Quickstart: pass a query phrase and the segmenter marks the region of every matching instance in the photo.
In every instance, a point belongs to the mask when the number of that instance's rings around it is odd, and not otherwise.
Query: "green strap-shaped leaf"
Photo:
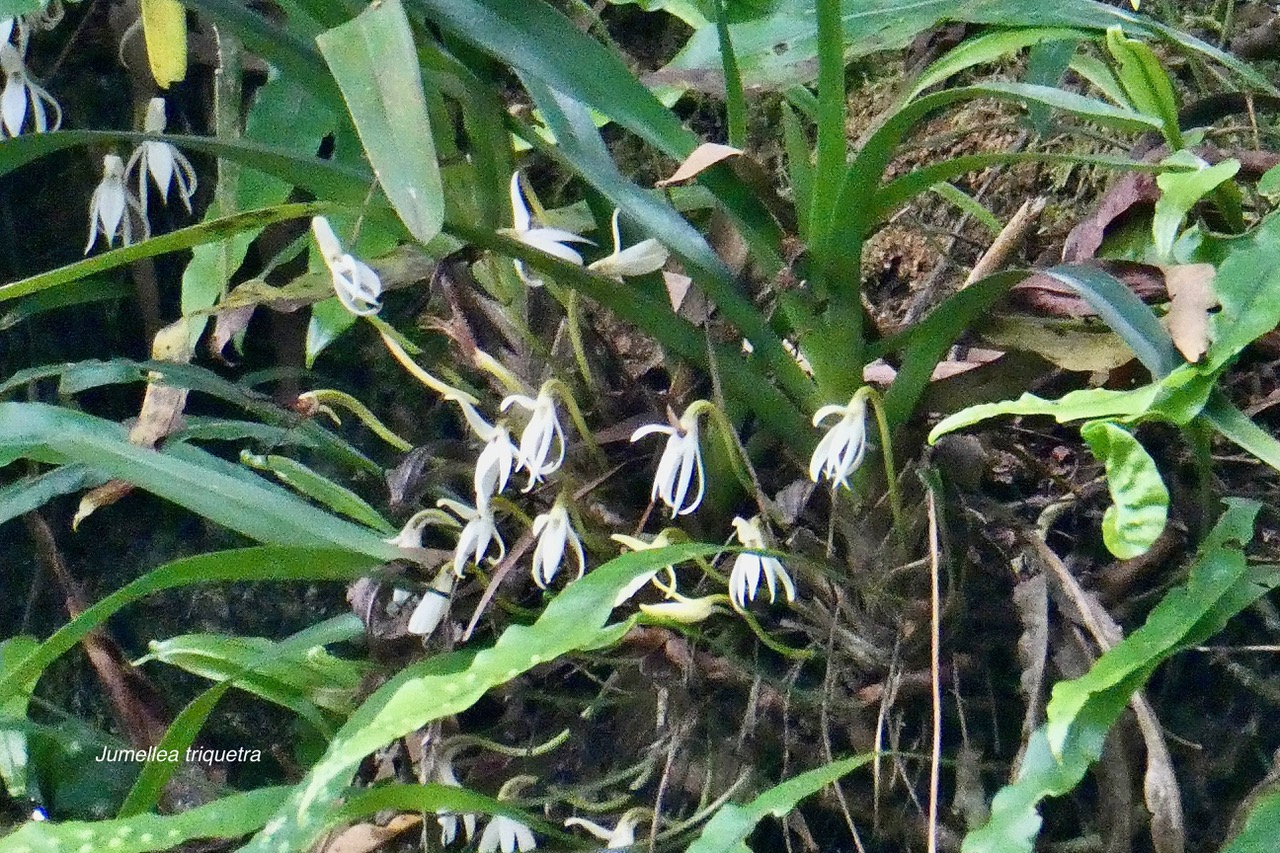
[[[225,670],[226,677],[193,699],[175,718],[157,747],[157,754],[177,752],[182,755],[193,745],[208,718],[222,697],[235,685],[253,690],[240,679],[254,674],[260,669],[270,667],[278,671],[301,657],[305,660],[311,648],[348,640],[360,635],[364,629],[357,616],[348,613],[314,625],[280,642],[263,641],[255,649]],[[149,762],[143,768],[120,809],[119,818],[150,811],[158,803],[168,781],[179,768],[179,763],[156,759]],[[320,730],[328,734],[330,727],[317,711],[313,716],[303,715],[320,723]],[[305,689],[297,689],[291,699],[306,701]],[[354,684],[349,688],[353,696],[356,688]],[[248,638],[224,638],[229,641]],[[284,660],[283,664],[276,664],[277,658]],[[346,713],[350,710],[344,706],[341,713]],[[280,703],[290,708],[288,701]]]
[[[630,580],[649,570],[719,550],[715,545],[687,544],[625,554],[594,570],[556,596],[533,625],[513,625],[505,630],[493,647],[476,652],[462,651],[434,657],[405,669],[371,696],[336,735],[324,757],[313,767],[265,829],[240,850],[255,853],[296,853],[310,849],[336,818],[334,808],[364,758],[392,741],[437,719],[465,711],[494,686],[507,682],[536,666],[598,643],[613,607],[614,597]]]
[[[601,112],[675,159],[683,159],[696,147],[696,136],[633,75],[619,57],[579,30],[568,19],[541,0],[410,0],[411,7],[426,11],[432,21],[499,58],[516,69]]]
[[[288,788],[272,787],[230,796],[180,814],[167,816],[144,814],[122,819],[93,822],[71,821],[60,823],[32,821],[0,840],[0,853],[95,853],[100,850],[118,853],[146,853],[176,848],[193,839],[216,838],[233,839],[261,827],[287,794]]]
[[[393,534],[396,529],[369,504],[349,489],[319,474],[307,466],[291,458],[273,454],[262,455],[242,451],[241,461],[253,468],[271,472],[284,483],[301,493],[362,524],[388,534]]]
[[[26,683],[17,685],[19,689],[0,702],[0,778],[12,799],[32,798],[33,793],[29,788],[28,769],[28,749],[27,734],[24,729],[27,719],[29,699],[35,687],[36,677],[30,677]],[[24,634],[0,641],[0,674],[6,675],[17,668],[18,664],[33,653],[38,645],[36,638]]]
[[[1059,424],[1079,420],[1107,419],[1125,422],[1134,422],[1150,416],[1158,416],[1178,424],[1186,424],[1201,411],[1214,387],[1214,376],[1205,374],[1193,366],[1184,366],[1159,382],[1129,390],[1090,388],[1073,391],[1056,400],[1046,399],[1027,393],[1014,400],[972,406],[945,418],[935,426],[928,436],[931,443],[944,434],[968,427],[990,418],[1005,415],[1042,415],[1054,417]]]
[[[438,234],[443,221],[444,196],[418,63],[418,57],[410,26],[399,0],[388,0],[371,5],[348,23],[325,32],[315,40],[341,91],[362,143],[380,183],[407,230],[424,245]]]
[[[62,466],[35,476],[28,477],[0,488],[0,525],[27,512],[37,509],[56,497],[95,487],[105,482],[107,478],[87,465],[73,464]]]
[[[1130,559],[1146,552],[1165,529],[1168,513],[1169,493],[1151,457],[1137,440],[1126,430],[1110,422],[1096,421],[1082,426],[1081,433],[1095,457],[1104,463],[1108,487],[1113,503],[1105,512],[1102,524],[1104,541],[1109,551],[1119,559]]]
[[[1065,27],[1091,30],[1098,33],[1117,23],[1134,35],[1156,35],[1187,52],[1195,52],[1225,67],[1262,90],[1275,91],[1267,77],[1243,61],[1199,39],[1139,15],[1090,0],[1061,0],[1049,4],[1041,0],[915,0],[907,4],[897,0],[842,0],[846,59],[907,47],[916,36],[944,21],[994,25],[998,27]],[[780,0],[767,17],[730,25],[745,84],[753,88],[781,89],[813,79],[817,65],[817,31],[813,0]],[[671,63],[651,77],[654,81],[716,94],[722,91],[715,76],[719,68],[718,44],[713,24],[703,24]]]
[[[1049,42],[1066,42],[1073,43],[1090,36],[1089,31],[1062,27],[1040,26],[1031,28],[999,29],[964,41],[927,67],[915,81],[906,100],[910,100],[926,89],[966,69],[999,60],[1024,48]]]
[[[107,251],[53,270],[0,286],[0,302],[34,294],[81,280],[93,274],[127,265],[141,259],[186,249],[222,240],[244,232],[258,232],[267,225],[310,216],[327,211],[332,206],[322,203],[298,203],[242,212],[183,228],[136,243]]]
[[[203,367],[173,362],[138,361],[115,359],[110,361],[89,361],[43,366],[20,371],[0,384],[0,396],[22,388],[29,382],[60,377],[59,395],[68,396],[105,385],[152,381],[156,377],[168,384],[207,394],[244,410],[268,425],[290,431],[290,436],[283,441],[315,448],[334,460],[362,472],[381,476],[382,469],[352,446],[327,430],[316,419],[302,419],[295,412],[281,408],[269,397],[243,384],[230,381]],[[251,436],[261,435],[264,442],[274,446],[276,440],[245,427],[245,434]],[[194,417],[189,423],[198,427],[203,421]],[[226,438],[225,433],[213,437]]]
[[[67,409],[35,403],[0,403],[0,454],[63,464],[79,462],[144,489],[261,542],[299,547],[338,548],[388,561],[402,556],[399,548],[384,541],[377,533],[322,511],[242,470],[238,476],[207,459],[192,448],[176,447],[158,451],[131,445],[120,425]]]
[[[745,841],[761,820],[770,815],[781,818],[796,807],[800,801],[871,761],[872,755],[863,755],[840,760],[798,775],[767,790],[745,805],[731,803],[721,807],[708,822],[697,839],[688,848],[687,853],[728,853],[743,849]]]
[[[1150,47],[1141,41],[1125,37],[1119,25],[1108,29],[1105,41],[1108,50],[1117,64],[1117,78],[1124,90],[1128,100],[1136,109],[1161,121],[1166,141],[1175,150],[1182,147],[1182,139],[1179,127],[1177,100],[1169,77]]]

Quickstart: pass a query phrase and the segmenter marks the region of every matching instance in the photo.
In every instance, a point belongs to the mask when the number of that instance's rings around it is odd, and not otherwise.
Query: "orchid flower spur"
[[[591,244],[591,240],[561,229],[542,227],[532,227],[532,218],[525,201],[520,184],[520,172],[515,171],[510,182],[510,196],[513,218],[513,228],[509,233],[517,240],[531,247],[578,266],[584,263],[578,251],[565,244],[573,242]],[[521,261],[514,260],[515,269],[521,280],[531,287],[541,287],[544,281],[528,276]]]
[[[490,501],[482,501],[478,507],[473,508],[454,500],[444,498],[437,501],[437,505],[448,509],[466,522],[459,537],[453,562],[453,571],[458,578],[464,577],[465,567],[470,563],[479,564],[486,556],[490,546],[496,542],[499,552],[496,561],[500,561],[505,555],[505,544],[497,530]]]
[[[726,612],[720,605],[730,600],[723,594],[716,594],[695,598],[689,598],[671,589],[668,593],[668,599],[654,604],[643,603],[639,605],[640,611],[648,616],[666,619],[684,624],[695,624],[704,621],[714,614]]]
[[[121,235],[122,245],[131,245],[133,237],[129,211],[133,211],[141,217],[141,211],[137,201],[127,192],[124,181],[124,163],[118,155],[108,154],[103,157],[103,178],[92,194],[89,213],[91,229],[85,249],[85,255],[94,247],[100,228],[110,248],[117,234]],[[146,222],[144,217],[142,221],[145,230]]]
[[[817,427],[833,416],[839,415],[841,419],[820,440],[811,457],[809,468],[809,478],[818,484],[824,476],[831,481],[833,492],[839,485],[849,489],[848,479],[861,463],[866,452],[867,429],[866,420],[868,389],[864,388],[856,392],[846,406],[830,405],[819,408],[813,419],[813,425]]]
[[[185,156],[171,143],[152,140],[147,140],[140,143],[131,156],[126,166],[126,177],[138,168],[138,196],[145,217],[147,210],[147,175],[150,175],[162,198],[166,203],[171,185],[176,181],[179,195],[188,213],[192,212],[191,199],[195,192],[197,181],[194,169]],[[149,101],[144,124],[144,131],[149,134],[160,134],[164,132],[167,124],[165,99],[156,96]]]
[[[358,316],[367,316],[375,314],[382,308],[379,300],[382,290],[382,284],[376,272],[366,264],[343,252],[342,247],[326,217],[318,216],[312,218],[312,231],[323,260],[331,275],[336,295],[347,310]]]
[[[21,134],[30,109],[33,129],[38,133],[59,129],[62,120],[61,109],[57,102],[47,91],[32,80],[27,71],[23,57],[25,46],[25,30],[23,24],[10,21],[8,27],[9,31],[18,30],[19,44],[11,43],[8,38],[0,39],[0,70],[5,74],[5,84],[0,96],[0,116],[2,123],[1,130],[14,137]],[[54,119],[50,122],[47,107],[52,109]]]
[[[628,848],[636,843],[635,832],[636,826],[647,809],[642,806],[627,811],[620,818],[615,828],[611,830],[591,820],[578,817],[567,818],[563,823],[566,828],[577,826],[587,830],[591,835],[604,842],[606,850],[616,850]]]
[[[559,469],[565,457],[566,444],[564,432],[559,419],[549,383],[544,384],[535,400],[523,395],[510,395],[502,401],[500,408],[504,412],[513,404],[531,412],[529,420],[521,434],[519,452],[522,462],[529,474],[529,480],[523,491],[528,492],[545,477]],[[553,444],[557,447],[555,461],[548,461]]]
[[[668,250],[656,239],[648,238],[626,249],[622,249],[619,227],[619,210],[615,208],[612,219],[613,254],[589,264],[588,270],[620,280],[625,276],[637,276],[655,272],[664,266],[669,256]]]
[[[431,635],[445,617],[456,582],[456,576],[450,566],[442,566],[418,603],[407,624],[408,633],[423,636]],[[384,541],[405,549],[421,549],[423,529],[429,524],[439,524],[444,526],[459,527],[455,519],[439,509],[433,508],[415,513],[405,524],[397,535]],[[406,601],[409,593],[398,588],[394,594],[394,602],[399,605]]]
[[[532,561],[532,577],[539,588],[546,589],[558,572],[567,548],[571,548],[576,553],[578,568],[577,579],[585,574],[585,556],[580,538],[573,529],[564,500],[559,498],[550,511],[536,516],[532,526],[532,532],[538,538]]]
[[[730,598],[736,610],[745,610],[747,601],[755,599],[762,573],[767,584],[771,603],[775,600],[777,583],[781,583],[788,602],[795,601],[795,585],[778,558],[744,551],[736,557],[729,579]],[[736,516],[732,523],[739,542],[746,548],[765,549],[767,545],[760,527],[760,518],[755,516],[750,522]]]
[[[631,442],[655,433],[666,434],[668,438],[656,472],[651,492],[651,500],[660,498],[675,516],[688,514],[696,510],[705,493],[705,473],[700,449],[698,416],[712,405],[703,399],[689,405],[677,422],[669,409],[668,413],[671,424],[652,424],[640,427],[631,436]],[[696,473],[697,480],[696,492],[689,501],[689,488]]]

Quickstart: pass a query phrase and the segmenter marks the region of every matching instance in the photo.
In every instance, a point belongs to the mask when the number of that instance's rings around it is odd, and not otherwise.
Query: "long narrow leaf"
[[[154,451],[129,443],[120,425],[67,409],[32,403],[0,403],[0,452],[65,463],[78,462],[135,485],[260,542],[301,547],[336,548],[387,560],[401,557],[400,549],[382,540],[377,534],[317,509],[278,490],[180,459],[178,450]]]
[[[1070,286],[1084,298],[1108,326],[1132,349],[1139,360],[1157,379],[1167,376],[1185,361],[1178,352],[1169,335],[1152,310],[1125,284],[1099,268],[1080,265],[1060,265],[1046,270],[1045,274]]]
[[[267,787],[246,793],[234,794],[206,805],[175,815],[142,814],[122,819],[99,821],[68,821],[64,822],[30,821],[0,841],[0,850],[4,853],[64,853],[71,850],[110,851],[117,853],[148,853],[179,848],[189,841],[209,838],[234,839],[263,826],[290,789],[279,787]]]
[[[342,93],[362,143],[380,183],[408,231],[424,245],[437,235],[443,222],[444,196],[415,47],[409,23],[398,0],[388,0],[370,6],[350,22],[318,36],[317,44]]]
[[[726,853],[740,849],[757,824],[767,816],[783,817],[795,808],[800,801],[851,772],[869,763],[873,756],[863,755],[833,762],[798,775],[767,790],[745,805],[729,804],[720,808],[703,829],[698,838],[689,847],[687,853]]]
[[[300,203],[238,213],[180,229],[130,245],[111,250],[53,270],[0,286],[0,302],[26,296],[79,281],[93,274],[127,265],[141,259],[187,249],[227,238],[246,231],[256,231],[274,223],[307,217],[326,211],[331,207],[323,203]]]
[[[175,561],[156,568],[94,604],[43,642],[38,648],[0,678],[0,703],[29,680],[38,677],[47,666],[71,649],[88,634],[126,606],[156,592],[196,584],[243,581],[352,580],[378,565],[380,561],[361,555],[339,550],[265,546],[208,553]]]

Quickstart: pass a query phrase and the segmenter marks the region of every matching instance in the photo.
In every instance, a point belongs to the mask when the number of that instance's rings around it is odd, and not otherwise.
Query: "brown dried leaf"
[[[316,848],[316,853],[372,853],[382,848],[398,836],[409,830],[421,825],[423,819],[421,814],[402,814],[396,816],[384,826],[368,823],[354,825],[330,837]]]
[[[1094,258],[1110,226],[1117,220],[1128,214],[1134,207],[1153,206],[1160,196],[1153,174],[1131,172],[1122,176],[1105,194],[1091,215],[1079,222],[1067,237],[1061,257],[1065,263],[1075,263]]]
[[[188,392],[186,388],[175,388],[164,385],[158,380],[158,374],[151,373],[138,419],[130,430],[128,441],[138,447],[153,448],[165,437],[177,430],[181,423]],[[188,363],[193,354],[188,327],[185,320],[180,320],[156,332],[152,347],[153,360],[180,363]],[[122,481],[113,480],[89,492],[82,498],[72,522],[73,531],[86,518],[98,509],[112,505],[133,490],[133,485]]]
[[[1024,743],[1028,741],[1033,731],[1040,722],[1043,709],[1043,692],[1049,643],[1048,591],[1046,577],[1042,574],[1038,574],[1014,586],[1013,600],[1023,629],[1017,643],[1017,654],[1021,669],[1020,688],[1026,702],[1026,713],[1023,724]]]
[[[1134,697],[1133,705],[1141,733],[1146,747],[1147,765],[1144,777],[1144,798],[1151,816],[1151,836],[1156,853],[1184,853],[1186,846],[1186,834],[1180,793],[1161,726],[1147,700],[1140,695]]]
[[[1210,264],[1173,265],[1165,269],[1165,282],[1170,300],[1169,308],[1164,318],[1164,322],[1176,346],[1188,362],[1195,363],[1202,357],[1209,345],[1208,331],[1210,311],[1219,304],[1213,285],[1216,270]]]
[[[715,143],[704,143],[692,152],[680,166],[675,173],[668,178],[656,182],[655,186],[661,188],[692,179],[707,169],[728,158],[743,155],[742,151],[734,147]]]
[[[237,335],[246,330],[256,309],[254,305],[231,309],[217,313],[208,346],[210,353],[216,358],[225,363],[231,363],[223,354],[226,347]]]

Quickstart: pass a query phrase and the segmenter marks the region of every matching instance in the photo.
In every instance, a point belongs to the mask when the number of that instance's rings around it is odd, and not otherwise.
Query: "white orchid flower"
[[[513,229],[509,232],[516,240],[560,259],[579,266],[584,263],[578,251],[565,244],[574,242],[592,244],[587,238],[561,229],[542,227],[532,227],[532,218],[525,201],[520,184],[520,174],[517,170],[512,176],[509,187],[513,218]],[[515,268],[521,280],[531,287],[543,286],[543,280],[528,276],[521,261],[513,260]]]
[[[312,231],[323,260],[331,275],[336,294],[345,308],[356,316],[367,316],[377,314],[381,307],[379,300],[382,290],[382,284],[376,272],[366,264],[343,252],[342,247],[326,217],[318,216],[312,218]]]
[[[162,199],[166,203],[170,188],[176,179],[179,195],[188,213],[192,212],[191,201],[196,189],[197,181],[194,169],[185,156],[171,143],[151,140],[140,142],[126,165],[126,177],[138,168],[138,195],[144,216],[147,212],[147,194],[146,178],[149,173]],[[149,101],[144,124],[145,133],[160,134],[164,132],[167,124],[165,99],[156,96]]]
[[[620,280],[625,276],[637,276],[655,272],[664,266],[669,256],[668,250],[656,239],[648,238],[624,250],[621,246],[619,226],[619,210],[615,208],[612,218],[612,231],[614,250],[612,254],[596,261],[588,266],[589,270]]]
[[[452,566],[455,574],[458,578],[464,577],[465,567],[472,562],[478,565],[486,556],[491,545],[496,543],[499,553],[494,562],[501,561],[505,555],[505,544],[498,532],[490,503],[483,500],[478,507],[473,508],[454,500],[444,498],[437,501],[437,505],[448,509],[467,522],[459,537]]]
[[[636,840],[635,833],[636,825],[646,810],[642,808],[634,808],[623,814],[615,828],[611,830],[591,820],[578,817],[567,818],[563,823],[566,828],[577,826],[587,830],[592,835],[605,843],[605,850],[625,849],[635,844]]]
[[[16,24],[10,19],[8,26],[11,34],[14,29],[18,31],[19,44],[12,44],[7,37],[0,40],[0,70],[5,74],[5,84],[0,96],[0,129],[14,137],[21,134],[30,109],[33,129],[38,133],[59,129],[62,118],[61,109],[57,102],[47,91],[32,80],[27,71],[23,57],[25,46],[25,30],[22,24]],[[49,113],[46,106],[53,111],[53,121],[49,122]]]
[[[705,473],[700,448],[698,430],[698,416],[709,404],[700,400],[691,404],[675,424],[651,424],[639,428],[631,436],[632,443],[650,434],[666,434],[668,438],[656,472],[651,492],[652,500],[660,498],[675,516],[690,514],[698,507],[705,493]],[[696,492],[689,501],[689,488],[696,473],[697,480]]]
[[[488,422],[469,401],[459,395],[452,399],[459,405],[470,428],[485,445],[477,460],[474,477],[474,483],[477,505],[487,503],[491,497],[504,491],[513,470],[524,465],[520,450],[512,442],[509,429],[503,424],[494,425]]]
[[[459,815],[446,809],[437,809],[437,821],[441,828],[441,846],[449,846],[456,840],[459,821],[461,816],[467,844],[474,838],[477,825],[477,818],[475,814],[469,813]],[[453,769],[451,752],[447,751],[435,761],[432,775],[437,784],[453,787],[462,787]]]
[[[441,568],[423,595],[410,617],[407,627],[409,633],[421,636],[428,636],[434,632],[445,616],[456,582],[456,577],[451,567],[447,565]],[[405,549],[421,548],[424,528],[429,524],[438,524],[443,526],[460,527],[456,520],[441,510],[434,508],[420,511],[411,516],[397,535],[384,541]],[[398,608],[408,600],[410,592],[396,588],[393,593],[393,604]]]
[[[558,572],[567,547],[576,553],[578,568],[577,578],[581,578],[585,571],[585,557],[581,540],[572,527],[568,511],[563,500],[557,500],[549,512],[538,515],[533,522],[532,531],[538,538],[532,561],[532,577],[539,588],[546,589]]]
[[[26,52],[27,40],[30,28],[22,17],[0,19],[0,43],[11,43],[17,50],[20,57],[24,57]]]
[[[430,636],[442,622],[448,611],[451,597],[455,588],[457,576],[449,565],[445,565],[439,570],[411,615],[406,628],[408,633],[420,636]]]
[[[565,457],[566,445],[564,432],[559,419],[554,399],[547,384],[540,390],[536,400],[523,395],[510,395],[502,401],[500,408],[504,412],[513,404],[531,412],[529,420],[521,434],[519,452],[523,464],[529,474],[529,481],[522,491],[527,492],[548,475],[559,469]],[[556,456],[553,462],[548,460],[553,444],[556,448]]]
[[[133,236],[129,210],[141,214],[138,202],[127,192],[124,181],[124,163],[118,155],[108,154],[103,157],[103,178],[92,194],[89,213],[91,229],[85,251],[86,255],[94,247],[100,229],[110,249],[118,233],[124,245],[131,245]],[[144,238],[150,235],[143,218]]]
[[[522,853],[527,853],[536,849],[537,842],[528,826],[512,818],[502,815],[494,815],[480,837],[478,848],[479,853],[494,853],[499,850],[503,853],[514,853],[518,850]]]
[[[777,583],[781,583],[788,602],[795,601],[795,585],[778,558],[745,552],[736,557],[729,579],[730,599],[737,610],[745,610],[747,600],[754,600],[763,574],[769,591],[769,599],[771,603],[775,600]],[[758,516],[749,521],[735,516],[732,523],[739,542],[746,548],[766,549],[767,545],[759,525],[760,521]]]
[[[813,419],[813,425],[817,427],[833,416],[839,415],[842,419],[831,427],[819,442],[810,460],[809,475],[813,482],[818,483],[824,476],[831,481],[833,490],[839,486],[849,487],[848,479],[860,465],[865,455],[867,434],[866,422],[867,396],[866,389],[859,389],[846,406],[830,405],[819,408]]]

